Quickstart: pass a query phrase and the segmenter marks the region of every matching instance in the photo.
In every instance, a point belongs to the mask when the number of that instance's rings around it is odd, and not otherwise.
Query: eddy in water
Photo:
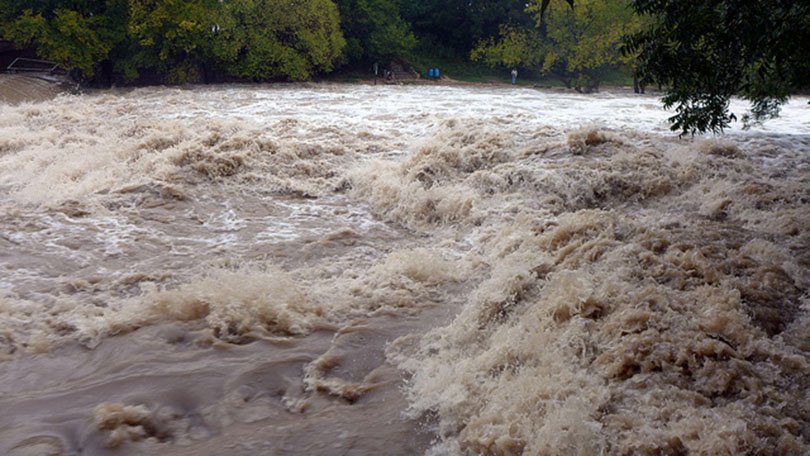
[[[508,88],[386,87],[301,85],[114,90],[0,108],[0,410],[0,453],[12,455],[73,454],[436,454],[804,454],[810,452],[810,357],[810,144],[807,100],[797,99],[783,109],[783,117],[754,132],[732,132],[722,139],[677,140],[667,133],[666,116],[653,98],[607,93],[588,97]]]

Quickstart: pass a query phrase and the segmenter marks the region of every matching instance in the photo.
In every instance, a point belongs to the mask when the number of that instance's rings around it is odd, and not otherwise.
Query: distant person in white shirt
[[[516,69],[513,69],[511,72],[512,84],[515,85],[516,83],[517,74],[518,74]]]

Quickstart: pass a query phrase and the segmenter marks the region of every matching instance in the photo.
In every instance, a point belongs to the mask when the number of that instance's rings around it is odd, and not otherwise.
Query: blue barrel
[[[435,68],[435,73],[434,73],[436,78],[439,78],[440,76],[440,72],[439,68]]]
[[[428,76],[429,78],[433,78],[434,76],[434,69],[432,68],[431,67],[428,71]]]

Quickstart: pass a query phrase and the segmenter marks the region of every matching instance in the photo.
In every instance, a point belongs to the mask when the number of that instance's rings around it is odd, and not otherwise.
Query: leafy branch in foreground
[[[663,100],[666,108],[675,107],[676,114],[670,118],[672,130],[680,130],[682,135],[706,132],[721,132],[737,119],[729,110],[730,98],[736,94],[751,102],[751,112],[742,118],[746,127],[778,115],[780,107],[794,91],[810,87],[810,2],[787,0],[714,0],[702,1],[632,0],[632,5],[638,13],[649,17],[649,27],[626,40],[624,53],[638,55],[639,72],[648,82],[657,83],[668,88]]]

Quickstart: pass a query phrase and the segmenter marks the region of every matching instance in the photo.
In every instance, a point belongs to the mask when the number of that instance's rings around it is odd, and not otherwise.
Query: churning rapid
[[[228,454],[380,455],[810,454],[810,111],[805,97],[792,100],[780,118],[754,131],[733,131],[723,138],[678,139],[667,131],[666,117],[655,97],[616,92],[586,96],[504,87],[251,85],[102,91],[0,108],[0,455]]]

